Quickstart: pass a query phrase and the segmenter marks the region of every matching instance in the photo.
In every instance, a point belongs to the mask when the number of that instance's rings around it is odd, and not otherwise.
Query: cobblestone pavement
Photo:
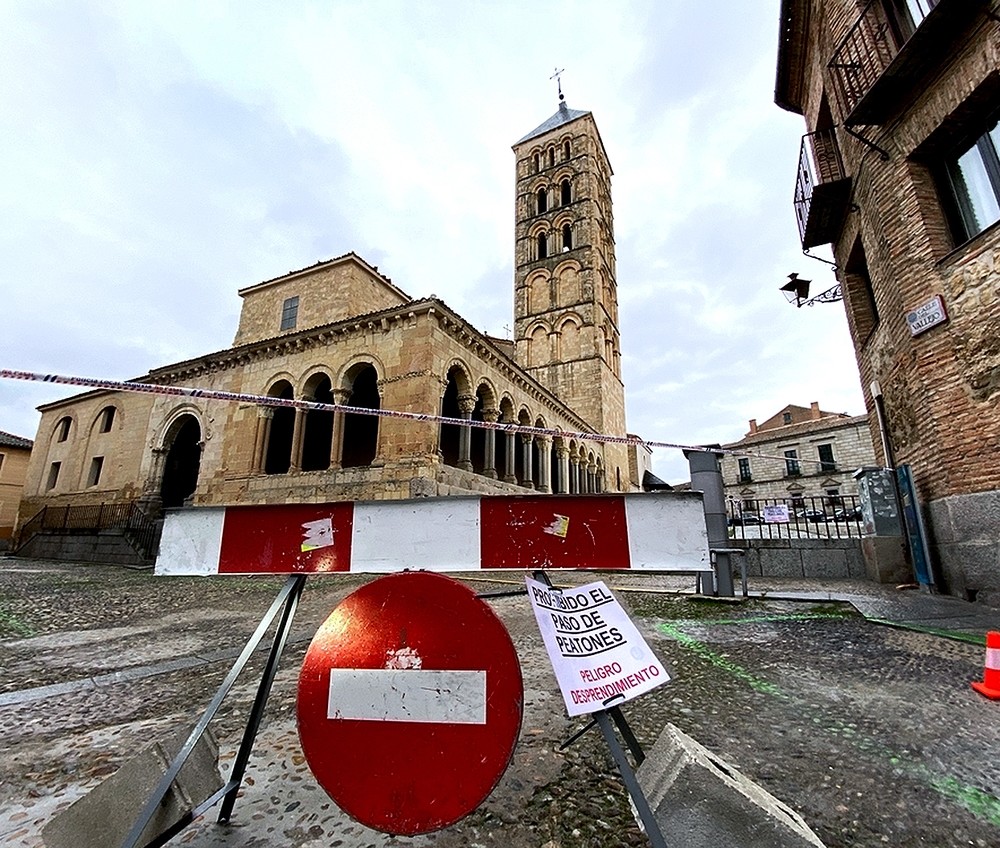
[[[871,623],[846,604],[773,599],[719,602],[663,591],[687,587],[672,578],[559,574],[559,582],[607,581],[673,675],[671,682],[623,708],[642,743],[650,748],[666,722],[672,722],[800,813],[828,846],[996,846],[1000,838],[1000,702],[987,701],[968,686],[983,677],[983,642]],[[0,558],[0,845],[22,848],[41,846],[41,829],[52,816],[88,791],[153,738],[195,724],[235,657],[282,584],[271,578],[164,578],[125,569]],[[312,634],[340,599],[367,578],[316,578],[307,584],[231,827],[216,825],[212,813],[176,838],[176,845],[274,848],[400,846],[539,848],[648,845],[633,821],[624,790],[599,735],[593,730],[564,752],[559,744],[584,724],[568,718],[525,597],[490,601],[510,630],[520,657],[525,686],[525,717],[512,764],[484,805],[450,829],[415,838],[391,837],[366,828],[343,815],[311,777],[301,752],[293,719],[297,669]],[[223,774],[235,754],[262,660],[258,654],[211,726],[220,742]],[[495,585],[478,577],[469,584],[484,591]]]

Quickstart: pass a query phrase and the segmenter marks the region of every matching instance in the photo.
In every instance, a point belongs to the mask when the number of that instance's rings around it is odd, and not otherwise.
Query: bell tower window
[[[547,191],[544,187],[538,189],[536,198],[537,202],[537,213],[540,214],[547,212]]]
[[[570,141],[567,139],[564,143],[563,152],[564,160],[569,160],[571,156],[571,148]]]
[[[539,233],[537,240],[538,255],[538,259],[546,259],[548,254],[547,245],[547,234],[543,232],[544,233]]]
[[[573,246],[572,241],[572,229],[570,224],[565,224],[562,229],[562,236],[563,250],[566,251],[571,250]]]
[[[563,206],[571,204],[571,185],[569,179],[565,179],[561,182],[560,193],[560,202]]]

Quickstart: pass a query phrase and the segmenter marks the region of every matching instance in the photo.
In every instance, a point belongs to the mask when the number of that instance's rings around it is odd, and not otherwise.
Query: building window
[[[571,156],[571,145],[569,140],[564,141],[563,151],[564,159],[569,160]]]
[[[51,463],[46,484],[46,491],[51,491],[56,487],[61,466],[59,461]]]
[[[68,438],[71,425],[71,419],[68,417],[64,417],[57,423],[57,434],[56,438],[57,442],[65,442]]]
[[[843,505],[843,502],[838,489],[834,488],[826,490],[827,500],[828,505],[832,507],[839,507]]]
[[[549,148],[548,153],[548,161],[549,167],[553,167],[555,164],[555,148]]]
[[[739,483],[748,482],[752,480],[749,458],[738,458],[738,465]]]
[[[836,464],[834,458],[832,444],[820,444],[817,448],[821,472],[831,472],[836,471]]]
[[[547,212],[547,191],[544,187],[537,190],[537,201],[536,206],[537,210],[537,214],[541,214]]]
[[[0,454],[0,471],[2,471],[4,461],[5,457],[5,454],[1,453]]]
[[[856,239],[843,270],[843,281],[847,308],[853,320],[855,336],[859,345],[866,341],[880,320],[874,291],[863,246],[860,236]]]
[[[297,322],[297,315],[299,304],[299,296],[294,296],[284,300],[282,310],[280,328],[282,331],[296,328]]]
[[[566,251],[571,250],[573,246],[572,241],[572,230],[571,225],[565,224],[562,229],[563,250]]]
[[[784,454],[786,465],[786,476],[799,476],[801,472],[796,450],[792,449],[793,450],[785,450]]]
[[[102,456],[97,456],[92,458],[87,481],[87,486],[90,487],[96,486],[100,480],[103,467],[104,457]]]
[[[547,258],[547,235],[544,233],[540,233],[537,239],[538,259],[543,259]]]
[[[106,433],[111,431],[115,418],[116,409],[112,406],[108,406],[101,411],[100,416],[99,433]]]
[[[541,170],[540,165],[540,155],[537,151],[533,157],[534,172],[537,173]]]
[[[565,206],[571,204],[571,184],[569,179],[565,179],[561,182],[560,191],[561,196],[560,201],[561,205]]]
[[[995,121],[993,126],[970,146],[956,156],[945,162],[944,179],[952,207],[951,212],[952,226],[957,242],[963,242],[972,238],[1000,219],[1000,129]]]
[[[789,412],[783,412],[783,424],[787,425],[792,423],[792,414]]]

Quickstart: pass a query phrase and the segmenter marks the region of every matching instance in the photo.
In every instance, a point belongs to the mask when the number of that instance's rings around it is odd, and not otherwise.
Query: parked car
[[[764,523],[763,519],[758,514],[750,512],[744,512],[746,513],[737,514],[730,517],[729,522],[729,526],[742,525],[759,525]]]
[[[862,512],[860,507],[853,507],[851,508],[844,508],[836,510],[834,514],[834,519],[837,521],[862,521]]]
[[[818,523],[828,520],[826,513],[821,511],[804,509],[800,509],[795,512],[795,518],[798,520],[803,520]]]

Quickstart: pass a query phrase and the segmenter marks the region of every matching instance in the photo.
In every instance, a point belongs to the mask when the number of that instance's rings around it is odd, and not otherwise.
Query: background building
[[[233,347],[151,371],[139,381],[493,422],[625,436],[624,389],[621,378],[610,188],[611,168],[593,116],[561,104],[556,114],[515,144],[517,197],[513,341],[484,336],[437,298],[413,299],[353,252],[240,290],[243,305]],[[622,446],[356,413],[338,414],[161,395],[96,390],[44,406],[20,514],[25,521],[43,509],[133,503],[150,512],[185,504],[221,504],[403,498],[484,492],[576,493],[635,490],[649,457],[637,458]]]
[[[0,550],[5,550],[9,544],[15,525],[24,482],[32,447],[32,441],[0,430]]]
[[[798,164],[795,205],[803,249],[829,244],[832,248],[880,461],[910,464],[927,515],[932,553],[946,589],[959,595],[1000,597],[1000,466],[995,460],[1000,441],[1000,134],[1000,2],[985,0],[782,0],[776,91],[778,106],[804,115],[807,130]],[[873,380],[883,392],[891,457],[884,457],[876,424]]]
[[[828,511],[831,518],[845,496],[856,496],[858,492],[853,474],[858,468],[876,464],[866,417],[821,411],[816,401],[808,408],[790,404],[761,424],[751,418],[749,432],[739,442],[723,445],[725,449],[750,451],[761,456],[743,457],[723,456],[721,463],[726,496],[737,508],[747,512],[759,512],[759,501],[786,501],[791,509],[822,508]]]

